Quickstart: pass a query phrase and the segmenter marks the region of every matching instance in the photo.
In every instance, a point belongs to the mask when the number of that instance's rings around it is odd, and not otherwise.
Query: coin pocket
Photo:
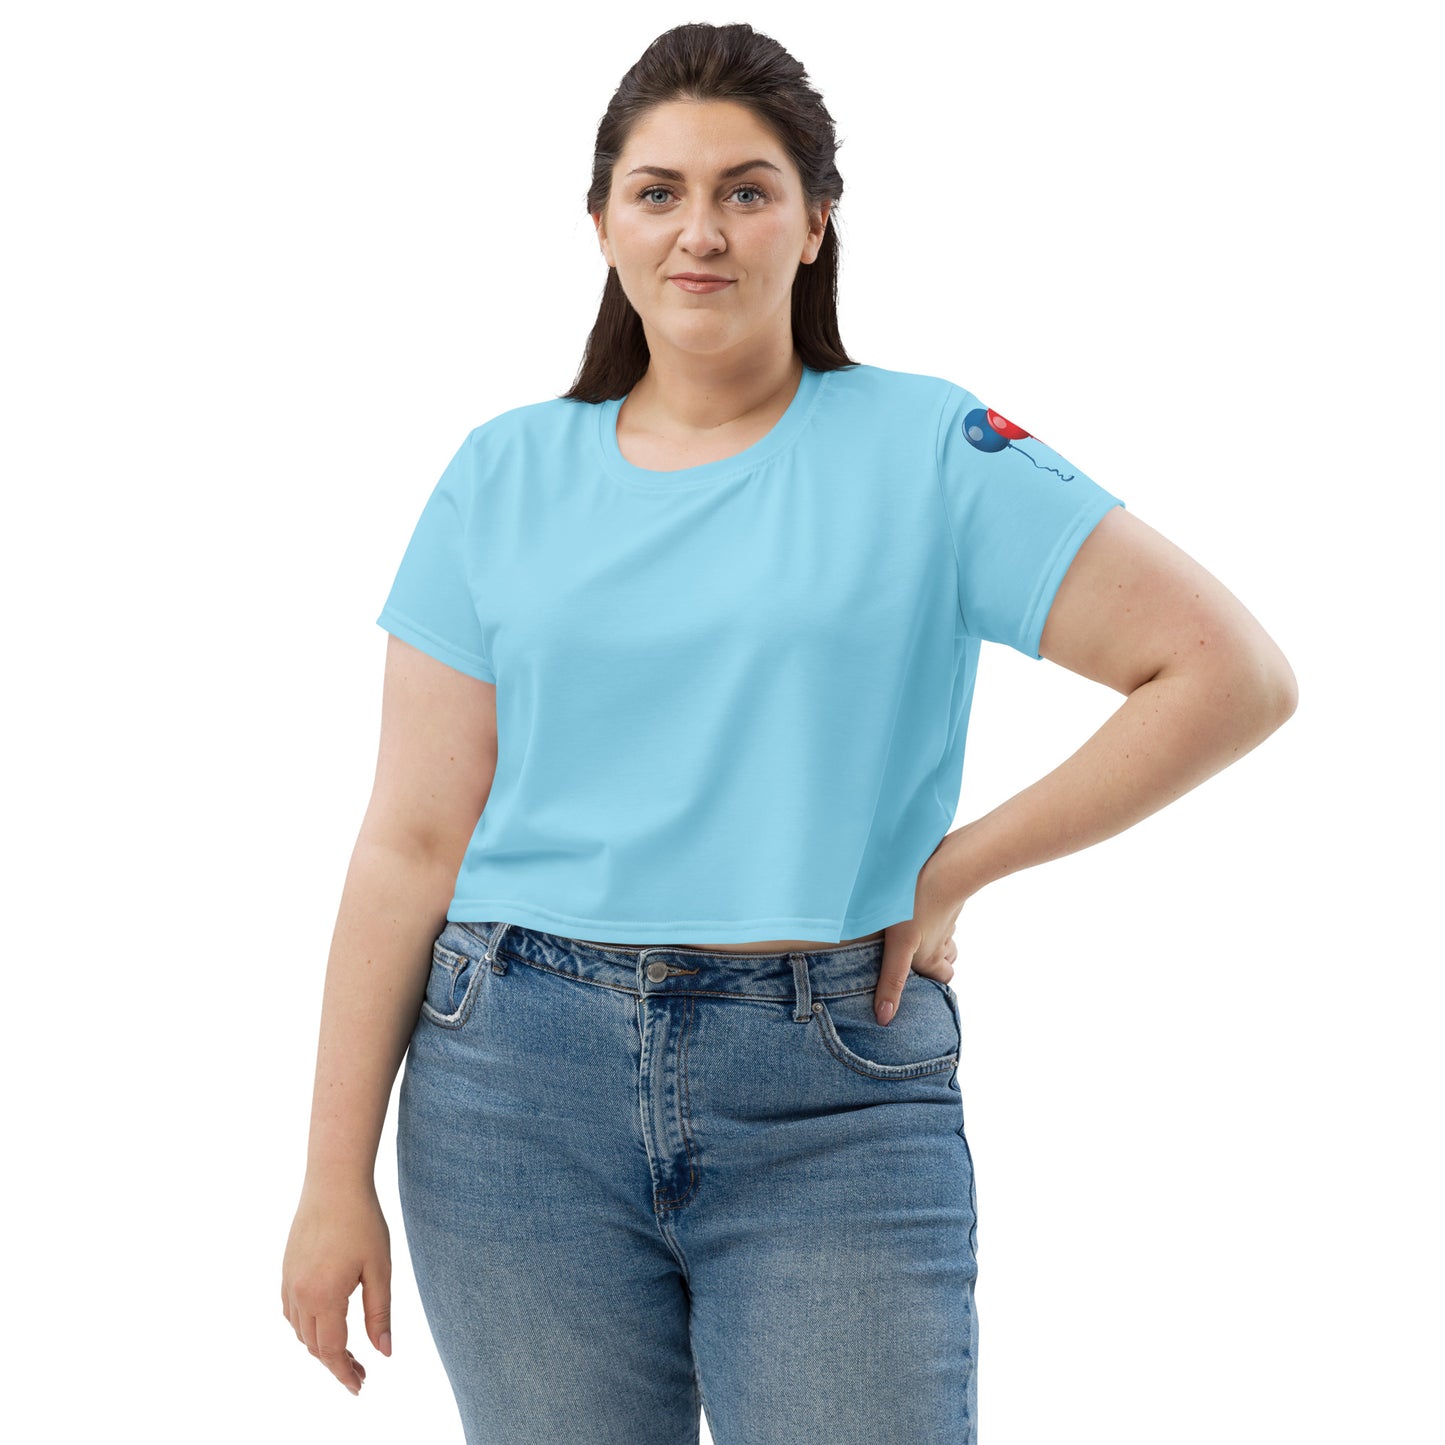
[[[438,1027],[456,1028],[465,1023],[473,1006],[476,985],[482,974],[479,958],[447,946],[438,940],[433,944],[430,970],[421,1006],[421,1014]]]

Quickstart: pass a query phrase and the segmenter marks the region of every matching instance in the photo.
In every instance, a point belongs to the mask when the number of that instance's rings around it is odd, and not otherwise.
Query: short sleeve
[[[471,587],[468,564],[469,520],[476,478],[478,430],[474,429],[465,439],[431,492],[413,531],[377,623],[393,635],[467,675],[495,684],[495,674],[489,658]]]
[[[1036,660],[1049,609],[1073,558],[1098,521],[1111,507],[1126,505],[1042,441],[981,402],[965,388],[950,384],[939,425],[937,452],[939,480],[957,562],[961,627],[972,638],[1003,643]]]

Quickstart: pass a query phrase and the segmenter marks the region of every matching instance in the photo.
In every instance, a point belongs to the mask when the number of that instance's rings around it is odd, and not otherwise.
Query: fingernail
[[[389,1356],[391,1351],[391,1337],[389,1331],[380,1334],[380,1347],[384,1355]]]
[[[890,1000],[884,1000],[879,1006],[877,1012],[877,1016],[880,1023],[886,1025],[891,1019],[895,1011],[895,1004]]]

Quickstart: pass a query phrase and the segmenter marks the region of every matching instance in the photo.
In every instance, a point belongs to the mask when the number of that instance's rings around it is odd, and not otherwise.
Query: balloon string
[[[1072,481],[1077,474],[1072,473],[1066,477],[1056,468],[1042,466],[1028,453],[1011,441],[1006,444],[1011,448],[1018,451],[1032,462],[1038,469],[1053,472],[1064,482]]]

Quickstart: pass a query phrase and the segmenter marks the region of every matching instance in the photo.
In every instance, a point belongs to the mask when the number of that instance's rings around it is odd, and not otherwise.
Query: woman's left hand
[[[884,956],[874,995],[875,1017],[885,1026],[894,1015],[910,970],[946,983],[952,979],[957,950],[953,936],[964,902],[942,892],[934,865],[940,854],[937,848],[921,869],[916,883],[914,917],[884,929]]]

